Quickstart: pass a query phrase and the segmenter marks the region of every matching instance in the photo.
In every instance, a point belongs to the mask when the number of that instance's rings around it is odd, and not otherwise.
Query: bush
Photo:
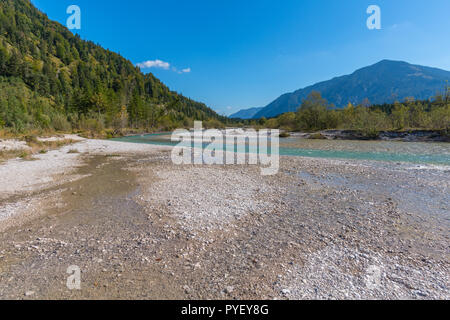
[[[314,133],[310,135],[309,139],[318,140],[323,140],[327,139],[323,134],[319,133]]]
[[[71,124],[70,124],[65,116],[60,114],[57,114],[53,116],[51,124],[54,130],[59,131],[67,132],[72,130]]]
[[[379,139],[380,135],[380,133],[377,129],[371,128],[367,128],[369,129],[360,130],[359,132],[364,138],[372,140],[376,140]]]
[[[84,131],[88,131],[92,133],[99,133],[103,131],[104,127],[103,122],[100,120],[92,118],[86,119],[85,120],[84,118],[80,120],[80,129]]]
[[[51,125],[51,120],[49,116],[45,114],[37,113],[35,116],[36,121],[37,123],[37,127],[44,129],[49,129]]]
[[[205,129],[224,129],[225,127],[223,123],[216,119],[210,119],[208,120],[203,122],[203,125]]]

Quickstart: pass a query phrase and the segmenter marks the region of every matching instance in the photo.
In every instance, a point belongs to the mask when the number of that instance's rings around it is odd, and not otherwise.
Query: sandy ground
[[[11,160],[0,166],[0,238],[0,299],[329,299],[449,299],[449,203],[450,173],[448,169],[389,163],[282,157],[280,172],[274,176],[262,176],[257,166],[176,166],[171,163],[169,149],[147,145],[91,140],[84,141],[39,156],[33,161]],[[81,268],[81,290],[69,290],[66,285],[68,267],[73,265]],[[68,153],[76,149],[80,153]]]
[[[68,139],[79,142],[65,146],[57,150],[50,151],[45,154],[37,154],[33,156],[32,160],[12,159],[0,165],[0,199],[2,206],[0,209],[0,222],[5,219],[13,216],[22,214],[29,209],[35,208],[39,202],[39,197],[32,197],[32,195],[59,185],[82,178],[83,176],[76,173],[78,168],[84,165],[84,156],[91,155],[109,155],[111,156],[123,154],[149,154],[166,149],[163,147],[157,147],[150,145],[141,145],[108,141],[104,140],[87,140],[75,135],[66,135],[63,137],[40,138],[41,141],[54,141]],[[22,141],[10,140],[1,142],[3,147],[10,146],[15,149],[21,149],[22,145]],[[20,200],[16,200],[17,196],[23,198],[25,195],[25,199]],[[13,202],[8,202],[9,198]]]

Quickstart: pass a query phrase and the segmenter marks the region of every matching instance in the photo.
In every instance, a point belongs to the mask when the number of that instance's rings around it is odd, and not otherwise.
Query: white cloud
[[[166,70],[170,68],[170,63],[162,61],[162,60],[157,59],[155,60],[149,60],[141,63],[135,64],[139,67],[143,69],[148,68],[159,68],[166,69]]]
[[[142,69],[154,68],[158,68],[166,70],[171,70],[174,72],[179,73],[177,74],[189,73],[191,72],[191,68],[185,68],[181,70],[180,70],[175,67],[171,66],[171,64],[158,59],[154,60],[150,60],[136,64],[136,66],[141,68]]]
[[[177,73],[180,74],[186,73],[190,73],[191,72],[191,68],[187,68],[180,70],[176,69],[178,68],[173,67],[172,70]]]

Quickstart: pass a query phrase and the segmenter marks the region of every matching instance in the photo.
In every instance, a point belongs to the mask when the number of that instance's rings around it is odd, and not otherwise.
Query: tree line
[[[419,101],[409,97],[403,101],[390,104],[372,105],[367,100],[359,105],[354,105],[350,103],[344,109],[338,109],[321,96],[320,92],[312,92],[303,102],[297,111],[283,114],[275,118],[245,121],[244,124],[273,128],[277,128],[289,131],[304,131],[311,132],[332,129],[339,129],[356,130],[369,135],[376,135],[379,131],[420,129],[433,130],[445,130],[450,133],[450,87],[447,86],[446,93],[437,95],[433,100]]]
[[[157,130],[167,130],[190,125],[194,119],[211,123],[225,123],[227,119],[219,115],[207,106],[168,89],[164,84],[151,74],[143,74],[140,69],[118,54],[106,49],[89,41],[85,41],[58,23],[50,20],[27,0],[0,0],[0,129],[21,132],[32,130],[78,130],[101,131],[107,127],[119,132],[123,128],[140,129],[148,131]]]

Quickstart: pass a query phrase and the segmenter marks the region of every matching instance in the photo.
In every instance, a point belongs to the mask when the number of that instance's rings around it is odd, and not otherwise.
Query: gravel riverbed
[[[278,175],[262,176],[257,166],[178,166],[171,164],[169,148],[106,141],[86,140],[39,157],[35,162],[11,160],[0,166],[0,226],[0,299],[338,299],[449,299],[449,216],[450,168],[381,162],[333,160],[282,156]],[[66,285],[68,267],[73,265],[81,268],[81,290],[69,290]],[[76,147],[78,154],[67,153]]]

